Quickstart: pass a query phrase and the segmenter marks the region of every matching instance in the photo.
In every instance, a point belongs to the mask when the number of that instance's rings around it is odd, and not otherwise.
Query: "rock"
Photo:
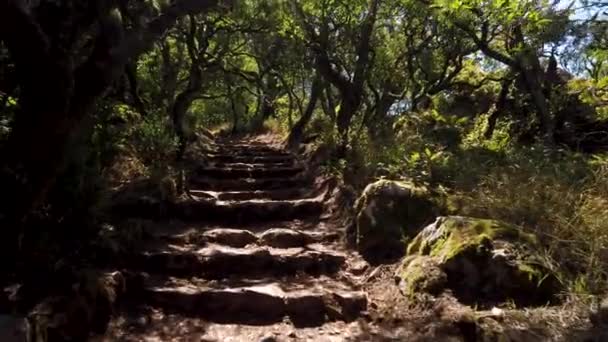
[[[50,342],[59,341],[86,341],[91,333],[103,334],[107,327],[113,314],[117,299],[125,292],[125,279],[119,271],[110,273],[91,270],[85,270],[79,276],[78,282],[74,284],[69,295],[56,296],[48,297],[38,304],[29,312],[28,317],[32,332],[35,336],[35,340]]]
[[[550,263],[539,254],[540,245],[536,237],[523,231],[519,227],[498,221],[465,217],[440,217],[433,223],[422,230],[408,246],[407,255],[396,276],[403,293],[410,296],[418,292],[426,292],[435,294],[448,287],[462,303],[491,307],[496,304],[511,300],[518,305],[543,305],[553,300],[562,287]]]
[[[405,251],[404,239],[409,239],[416,235],[423,226],[434,219],[438,211],[436,205],[427,189],[405,182],[397,181],[381,180],[367,186],[362,195],[357,201],[355,206],[356,214],[356,242],[358,250],[365,256],[379,258],[390,258],[402,256]]]
[[[447,282],[447,275],[441,268],[438,262],[435,258],[428,256],[407,256],[403,263],[403,267],[402,276],[398,278],[400,288],[410,297],[414,296],[418,293],[428,293],[433,295],[437,295],[443,291]]]
[[[354,275],[359,276],[363,274],[368,270],[369,266],[370,265],[366,262],[361,260],[360,261],[356,261],[349,263],[349,267],[348,268],[349,272]]]
[[[266,336],[261,339],[260,338],[260,342],[279,342],[275,336]]]
[[[0,315],[0,341],[7,342],[24,342],[28,341],[27,333],[29,329],[27,321],[24,317],[19,317],[11,315]]]
[[[265,231],[260,237],[262,244],[268,246],[278,248],[282,248],[303,247],[311,242],[311,237],[301,232],[290,229],[275,228]]]
[[[347,321],[352,321],[359,317],[361,313],[366,310],[368,302],[366,294],[363,292],[351,292],[349,293],[335,293],[333,299],[337,302],[340,309],[341,313],[340,319]]]
[[[215,229],[205,232],[205,237],[211,242],[217,243],[237,248],[244,247],[249,244],[255,243],[257,241],[257,237],[252,233],[246,230],[236,229],[226,229],[221,228]]]
[[[604,326],[608,325],[608,297],[604,297],[599,303],[598,302],[595,308],[593,308],[590,315],[590,319],[594,326]]]
[[[309,327],[321,325],[325,320],[325,316],[327,307],[323,297],[312,293],[308,295],[303,295],[286,299],[287,310],[290,318],[296,327]]]

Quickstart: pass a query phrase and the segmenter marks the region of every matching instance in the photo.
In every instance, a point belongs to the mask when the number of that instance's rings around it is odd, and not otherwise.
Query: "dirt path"
[[[356,255],[346,250],[340,237],[341,228],[324,214],[323,196],[316,196],[311,179],[307,179],[300,161],[292,154],[248,141],[217,144],[217,150],[209,155],[208,163],[194,171],[189,183],[193,200],[182,203],[173,220],[147,221],[148,237],[134,259],[129,261],[129,272],[146,272],[141,278],[142,290],[112,322],[106,339],[128,341],[295,341],[305,340],[324,341],[365,340],[369,331],[366,322],[368,299],[360,285],[365,265]]]

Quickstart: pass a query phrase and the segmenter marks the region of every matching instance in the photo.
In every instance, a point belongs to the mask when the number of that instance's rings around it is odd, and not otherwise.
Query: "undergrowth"
[[[458,117],[443,117],[434,111],[406,116],[395,123],[395,135],[372,138],[367,134],[359,134],[353,138],[350,152],[346,159],[328,161],[322,171],[344,177],[345,181],[359,190],[376,178],[404,178],[430,186],[448,194],[448,212],[452,214],[498,219],[519,225],[525,229],[537,233],[544,243],[545,253],[560,267],[562,280],[568,288],[568,295],[584,296],[603,293],[608,289],[608,157],[599,155],[586,155],[566,150],[544,148],[536,145],[523,146],[511,142],[507,125],[499,125],[492,140],[480,139],[484,127],[483,116],[474,122]],[[323,144],[334,144],[333,137],[325,133]]]

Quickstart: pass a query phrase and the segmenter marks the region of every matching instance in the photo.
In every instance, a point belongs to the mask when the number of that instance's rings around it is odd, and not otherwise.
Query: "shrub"
[[[511,141],[508,124],[499,124],[493,138],[487,141],[481,137],[486,124],[483,115],[471,123],[451,116],[443,117],[436,112],[429,112],[404,116],[395,124],[395,136],[386,138],[388,142],[375,142],[366,134],[353,139],[353,147],[347,163],[343,165],[344,173],[357,175],[360,180],[345,179],[360,189],[376,178],[410,179],[448,193],[449,211],[453,214],[500,220],[518,225],[538,234],[545,248],[545,255],[561,266],[561,276],[571,293],[597,294],[608,289],[608,158],[560,150],[548,150],[538,146],[523,147]],[[453,128],[461,138],[452,136]]]
[[[452,211],[458,214],[497,219],[517,224],[537,233],[545,243],[547,254],[562,266],[564,279],[573,291],[577,286],[579,293],[584,282],[585,291],[596,293],[606,287],[608,240],[608,183],[606,179],[608,168],[605,162],[592,164],[589,158],[572,153],[548,154],[537,148],[505,151],[501,156],[480,155],[478,150],[472,158],[453,158],[449,166],[453,181],[450,185]]]
[[[177,150],[178,142],[166,115],[152,115],[143,119],[131,129],[131,137],[129,140],[130,145],[136,154],[144,164],[152,170],[157,170],[166,169],[169,164],[174,160]]]

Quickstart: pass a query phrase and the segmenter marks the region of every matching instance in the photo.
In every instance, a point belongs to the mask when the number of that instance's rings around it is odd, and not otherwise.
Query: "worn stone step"
[[[214,162],[206,163],[202,166],[210,167],[230,169],[240,169],[249,170],[262,168],[273,167],[283,168],[292,167],[297,167],[302,168],[299,162],[295,162],[273,163],[232,163]]]
[[[314,282],[297,284],[297,281],[263,283],[246,286],[231,287],[227,284],[210,285],[186,280],[173,279],[163,283],[147,286],[143,292],[147,303],[165,310],[203,318],[211,322],[230,324],[266,325],[282,321],[287,317],[296,327],[318,326],[330,321],[353,321],[362,315],[367,309],[367,298],[365,293],[347,288],[328,282],[314,286]]]
[[[218,179],[252,178],[262,178],[285,177],[293,177],[303,171],[303,167],[295,167],[291,166],[285,167],[269,166],[247,169],[239,168],[221,167],[208,166],[204,167],[200,167],[196,170],[196,174],[207,177],[212,177]]]
[[[168,245],[164,247],[138,253],[125,262],[127,267],[132,267],[155,274],[161,274],[179,276],[194,276],[206,279],[223,279],[237,277],[254,277],[261,278],[271,276],[284,276],[304,273],[313,275],[330,274],[336,273],[345,262],[345,255],[327,250],[320,246],[313,248],[281,248],[259,247],[235,248],[217,245],[209,245],[203,248],[191,245]]]
[[[194,188],[200,190],[223,191],[240,191],[273,190],[291,188],[303,188],[310,184],[310,181],[304,178],[300,177],[284,178],[280,177],[264,178],[250,178],[228,179],[221,179],[199,176],[193,176],[189,178],[190,188]]]
[[[291,155],[236,155],[232,154],[212,153],[207,154],[207,159],[212,162],[235,163],[247,163],[245,164],[258,163],[270,164],[277,163],[292,163],[295,161],[295,157]]]
[[[209,198],[215,198],[222,201],[241,201],[257,199],[264,200],[290,200],[307,197],[309,191],[297,188],[270,190],[264,191],[265,190],[246,191],[227,191],[221,192],[197,190],[190,190],[190,194],[196,197]]]
[[[217,143],[211,146],[214,150],[233,151],[249,151],[261,153],[290,153],[286,151],[279,148],[276,148],[261,144],[260,145],[252,144],[217,144]]]
[[[168,213],[173,217],[188,220],[200,220],[216,222],[255,222],[306,218],[320,215],[323,210],[323,203],[317,199],[307,199],[303,200],[285,200],[281,201],[261,200],[252,200],[232,202],[203,200],[197,201],[184,201],[173,205]]]
[[[280,150],[270,149],[262,149],[240,148],[218,148],[208,152],[219,154],[235,155],[244,156],[293,156],[290,152]]]
[[[231,202],[225,201],[218,201],[213,199],[183,200],[176,203],[164,203],[152,198],[143,197],[126,202],[117,203],[113,208],[113,214],[124,217],[160,219],[169,217],[177,220],[227,224],[245,224],[311,218],[320,216],[323,211],[323,202],[319,199],[289,200],[274,201],[270,200],[252,200]]]
[[[193,245],[204,246],[209,243],[212,243],[237,248],[242,248],[249,245],[254,245],[278,248],[290,248],[305,247],[311,244],[332,242],[337,241],[340,237],[339,232],[310,232],[287,228],[272,228],[262,232],[254,233],[246,229],[224,228],[214,228],[203,232],[196,230],[192,230],[185,233],[177,234],[157,234],[155,238],[164,241],[168,241],[173,244]]]

